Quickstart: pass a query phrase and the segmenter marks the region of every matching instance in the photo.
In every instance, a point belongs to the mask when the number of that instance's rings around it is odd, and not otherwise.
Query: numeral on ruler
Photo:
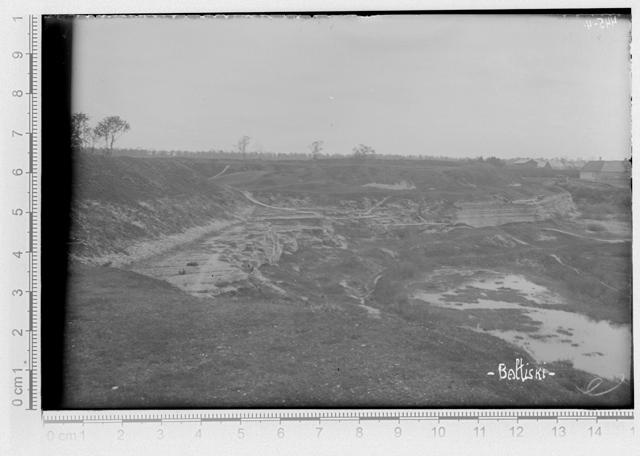
[[[14,321],[10,333],[17,349],[24,354],[13,371],[12,406],[35,411],[39,402],[38,380],[39,350],[38,311],[36,307],[39,264],[39,227],[38,223],[39,167],[38,145],[39,141],[39,91],[37,70],[39,57],[39,16],[12,16],[8,28],[19,41],[10,50],[6,58],[16,77],[5,90],[8,109],[20,115],[12,116],[15,123],[7,131],[12,150],[17,151],[21,149],[26,152],[27,162],[13,163],[5,171],[13,183],[10,195],[12,203],[5,216],[16,229],[9,252],[11,260],[10,277],[13,285],[8,291],[15,303],[12,307],[12,315],[25,315],[15,310],[26,306],[27,321]],[[27,284],[21,283],[24,277],[20,271],[27,272]],[[22,154],[11,154],[12,159],[19,160]],[[21,124],[27,114],[27,125]]]

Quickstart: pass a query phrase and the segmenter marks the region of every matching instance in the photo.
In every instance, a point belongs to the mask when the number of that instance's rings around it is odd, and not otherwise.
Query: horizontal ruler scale
[[[584,410],[572,411],[555,411],[551,410],[531,411],[463,411],[378,411],[322,411],[318,412],[304,411],[287,411],[257,412],[253,411],[217,412],[198,412],[194,411],[184,412],[169,411],[165,412],[95,412],[84,414],[76,412],[44,412],[43,417],[44,424],[57,423],[81,423],[85,424],[111,422],[136,423],[153,422],[232,422],[255,421],[356,421],[439,420],[540,420],[634,420],[633,411],[622,411],[618,410],[593,412]]]

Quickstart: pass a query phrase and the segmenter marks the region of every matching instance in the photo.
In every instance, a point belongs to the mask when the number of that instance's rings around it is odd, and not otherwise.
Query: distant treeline
[[[161,150],[151,150],[135,148],[114,148],[111,155],[116,156],[145,157],[183,157],[219,159],[256,160],[303,160],[326,159],[353,159],[354,155],[334,154],[322,154],[314,156],[310,153],[284,153],[262,152],[244,152],[219,150],[203,151]],[[383,154],[375,154],[374,159],[409,160],[427,160],[462,161],[470,160],[466,158],[454,158],[443,156],[418,156]],[[83,152],[88,153],[102,154],[102,148],[97,148],[92,152],[84,147]],[[367,157],[368,160],[374,157]]]
[[[314,155],[310,153],[284,153],[262,152],[245,152],[222,150],[198,151],[170,150],[152,150],[136,148],[115,148],[110,152],[114,156],[145,157],[177,157],[206,159],[268,161],[323,160],[354,160],[354,155],[334,154],[326,154]],[[457,164],[476,162],[485,163],[500,167],[509,165],[513,160],[501,159],[494,157],[457,158],[453,157],[433,155],[421,155],[377,154],[373,156],[359,159],[365,160],[414,161],[436,161]],[[584,161],[580,160],[552,159],[556,161],[561,161],[567,167],[581,167]],[[102,154],[102,148],[93,149],[83,148],[84,153]]]

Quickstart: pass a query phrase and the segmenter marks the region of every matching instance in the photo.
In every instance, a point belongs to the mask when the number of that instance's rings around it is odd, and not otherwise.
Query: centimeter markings
[[[463,421],[498,420],[512,421],[527,420],[633,420],[634,415],[632,410],[399,410],[290,410],[257,411],[207,410],[197,411],[162,410],[156,411],[72,412],[42,412],[42,423],[46,424],[153,423],[254,422],[268,421],[273,422],[336,421],[408,421],[412,420]],[[28,204],[29,223],[28,232],[29,258],[28,273],[29,279],[28,288],[28,372],[29,398],[27,410],[39,410],[39,404],[39,314],[40,295],[39,284],[40,221],[39,212],[40,159],[39,128],[39,88],[40,16],[29,15],[28,20],[28,32],[29,62],[28,83],[29,106],[28,157],[29,161]]]
[[[38,214],[39,206],[38,202],[39,194],[39,158],[38,154],[39,146],[38,134],[39,130],[39,92],[38,88],[39,76],[39,16],[28,15],[28,34],[29,58],[28,85],[29,105],[28,158],[29,162],[28,219],[29,224],[28,231],[29,259],[28,274],[29,278],[28,289],[28,310],[29,320],[28,335],[28,389],[29,393],[28,410],[37,410],[39,395],[38,376],[34,374],[39,366],[38,358],[39,354],[39,315],[37,306],[39,294],[38,288],[39,270],[39,219]]]
[[[308,421],[405,421],[412,420],[463,421],[498,420],[503,421],[538,420],[616,420],[634,420],[633,410],[601,410],[597,411],[579,410],[482,410],[478,411],[468,410],[424,410],[408,411],[380,410],[290,411],[273,411],[153,411],[119,412],[107,413],[103,412],[91,413],[74,412],[70,413],[48,412],[43,414],[43,424],[73,424],[130,423],[208,422],[287,421],[299,422]]]

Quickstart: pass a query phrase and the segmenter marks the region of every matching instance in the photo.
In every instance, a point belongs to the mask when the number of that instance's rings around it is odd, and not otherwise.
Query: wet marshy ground
[[[629,325],[616,325],[604,320],[595,320],[577,312],[553,308],[570,309],[563,297],[521,275],[484,270],[464,270],[441,269],[429,275],[425,281],[426,290],[416,289],[412,297],[429,305],[473,313],[475,326],[470,326],[473,330],[498,337],[523,349],[539,363],[548,363],[567,360],[576,368],[608,379],[629,378],[631,369],[631,331]],[[509,312],[513,315],[511,327],[495,327],[495,312]]]

